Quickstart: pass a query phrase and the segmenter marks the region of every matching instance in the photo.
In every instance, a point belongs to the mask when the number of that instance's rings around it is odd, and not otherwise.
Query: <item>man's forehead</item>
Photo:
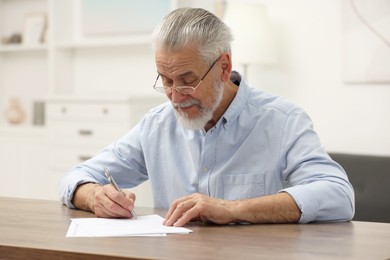
[[[182,50],[174,51],[170,51],[164,50],[156,51],[155,56],[157,61],[158,60],[174,63],[175,62],[179,62],[182,60],[188,60],[188,59],[196,61],[200,58],[199,57],[198,53],[193,51],[189,49],[190,50],[186,49]]]
[[[157,69],[160,74],[165,75],[166,73],[173,74],[176,76],[182,76],[195,75],[198,65],[199,67],[200,61],[198,55],[192,52],[169,52],[164,51],[160,52],[156,52],[156,57],[155,55]]]

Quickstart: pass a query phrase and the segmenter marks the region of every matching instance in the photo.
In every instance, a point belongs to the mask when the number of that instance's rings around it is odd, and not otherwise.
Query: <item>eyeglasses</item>
[[[215,60],[208,70],[195,87],[191,86],[175,86],[177,87],[171,86],[161,85],[157,85],[157,82],[160,76],[158,73],[158,75],[153,86],[153,87],[158,93],[165,94],[171,94],[174,88],[178,93],[185,95],[194,93],[196,90],[201,84],[211,70],[220,58],[221,56],[216,60]]]

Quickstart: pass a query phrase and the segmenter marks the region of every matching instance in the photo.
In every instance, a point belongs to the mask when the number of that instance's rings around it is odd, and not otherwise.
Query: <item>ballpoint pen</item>
[[[124,192],[120,189],[116,182],[109,171],[108,170],[107,168],[104,168],[104,171],[105,175],[109,181],[114,187],[117,191],[121,192],[124,196],[126,196]],[[134,210],[130,210],[130,212],[132,215],[135,220],[137,217],[137,216]]]

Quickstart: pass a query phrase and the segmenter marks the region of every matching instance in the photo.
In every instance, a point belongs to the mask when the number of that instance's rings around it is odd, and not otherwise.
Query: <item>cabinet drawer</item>
[[[110,121],[131,122],[131,116],[130,109],[128,104],[100,104],[88,103],[84,104],[52,103],[48,103],[47,108],[47,119],[49,124],[53,119],[58,120],[73,120],[82,121],[86,120],[97,121],[104,123]]]
[[[130,126],[126,127],[126,124],[97,124],[89,123],[71,124],[64,122],[53,123],[50,127],[49,135],[49,139],[50,143],[57,144],[74,144],[81,145],[100,144],[107,145],[120,138],[130,129]]]
[[[49,156],[49,165],[50,169],[58,170],[64,173],[69,170],[77,164],[85,161],[92,157],[101,151],[105,147],[97,148],[90,148],[92,147],[76,149],[71,147],[53,147]]]

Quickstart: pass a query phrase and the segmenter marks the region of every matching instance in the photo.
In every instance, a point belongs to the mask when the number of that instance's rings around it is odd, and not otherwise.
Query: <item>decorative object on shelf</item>
[[[2,38],[2,43],[3,45],[12,44],[20,44],[22,41],[22,37],[20,33],[14,33],[9,36],[10,37],[4,36]]]
[[[44,38],[46,29],[46,14],[44,13],[32,13],[25,16],[22,40],[23,45],[36,45],[41,44],[44,42]]]
[[[139,33],[151,32],[154,28],[170,10],[171,1],[167,0],[150,0],[146,1],[130,0],[82,0],[82,33],[89,35],[120,34]]]
[[[45,102],[43,101],[35,101],[33,104],[33,122],[32,120],[33,125],[44,125],[45,123]]]
[[[9,100],[9,106],[6,110],[5,112],[5,116],[7,120],[10,124],[19,124],[23,122],[26,116],[25,112],[19,99],[15,97]]]
[[[10,44],[20,44],[22,41],[22,37],[20,33],[15,33],[13,34],[9,37],[8,42]]]
[[[252,64],[271,65],[276,64],[276,53],[271,32],[270,23],[268,17],[267,11],[265,6],[253,1],[229,0],[226,7],[223,20],[231,28],[234,38],[232,46],[233,59],[243,67],[243,74],[246,79],[248,66]]]

